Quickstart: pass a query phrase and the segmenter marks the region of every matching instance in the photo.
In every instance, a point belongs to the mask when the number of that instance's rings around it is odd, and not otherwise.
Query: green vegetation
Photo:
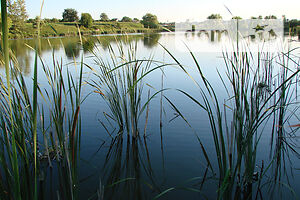
[[[67,22],[49,23],[43,20],[41,22],[40,36],[43,37],[71,36],[77,36],[79,29],[82,35],[88,35],[109,34],[132,33],[158,32],[161,31],[158,29],[149,30],[144,28],[142,24],[133,22],[93,22],[93,25],[88,28],[76,22]],[[31,38],[36,36],[37,27],[35,22],[31,23],[25,23],[23,32],[19,34],[14,34],[14,32],[10,32],[9,35],[10,38]],[[78,26],[80,26],[78,30]]]
[[[78,13],[75,9],[69,8],[67,9],[65,9],[62,15],[63,18],[62,21],[67,22],[74,22],[79,20]]]
[[[145,28],[158,28],[159,26],[158,20],[156,15],[155,15],[148,13],[144,16],[143,17],[141,23],[143,24]]]
[[[79,22],[78,14],[76,10],[71,8],[65,9],[62,15],[62,21],[55,18],[51,19],[41,19],[37,16],[35,19],[31,19],[27,20],[27,16],[26,11],[24,0],[19,0],[13,3],[10,3],[9,7],[9,16],[7,21],[9,30],[9,38],[32,38],[36,36],[38,22],[40,22],[40,36],[43,37],[68,36],[74,36],[78,35],[78,29],[82,35],[108,34],[125,33],[135,33],[152,32],[156,32],[160,31],[157,20],[156,16],[150,14],[148,15],[154,16],[154,21],[149,18],[150,22],[147,22],[147,27],[143,27],[143,26],[137,18],[134,20],[126,16],[118,22],[116,18],[109,20],[107,14],[103,13],[100,16],[100,21],[94,21],[92,17],[89,13],[82,13],[80,21]],[[148,30],[148,28],[152,28],[154,30]]]
[[[198,89],[200,98],[193,96],[182,90],[177,90],[206,112],[211,128],[215,152],[215,158],[210,158],[204,144],[201,139],[201,136],[197,136],[204,156],[207,162],[207,169],[219,182],[217,193],[218,193],[218,199],[256,199],[260,195],[262,184],[262,180],[272,165],[276,172],[269,180],[277,183],[280,179],[281,168],[285,163],[285,154],[290,151],[298,155],[294,147],[289,145],[286,141],[289,136],[283,127],[294,114],[299,107],[297,100],[297,89],[295,85],[297,81],[300,71],[299,66],[293,56],[293,50],[286,53],[281,52],[277,55],[273,55],[267,52],[258,52],[256,56],[246,47],[239,46],[233,53],[224,52],[223,57],[226,69],[225,74],[218,73],[220,79],[228,96],[221,100],[212,84],[205,76],[205,74],[194,54],[190,52],[191,57],[198,72],[198,83],[196,77],[192,77],[187,72],[184,66],[166,49],[165,49],[174,60],[191,79],[195,81],[195,85]],[[261,137],[272,132],[271,147],[263,147],[273,155],[270,163],[263,163],[259,164],[256,159],[258,146]],[[180,116],[188,123],[182,113],[174,104],[170,103]],[[273,119],[273,127],[263,128]],[[280,68],[279,71],[273,69],[276,62]],[[199,179],[205,183],[207,173],[204,177]],[[254,169],[260,164],[260,172]],[[275,150],[271,149],[275,140]],[[216,169],[212,163],[217,163]],[[199,192],[197,187],[192,189]],[[298,105],[292,109],[293,105]],[[291,190],[291,194],[295,193]],[[290,111],[289,115],[286,113]]]
[[[264,20],[265,19],[276,19],[278,18],[274,15],[268,15],[270,16],[265,16]]]
[[[138,59],[137,40],[133,42],[128,37],[115,43],[117,51],[109,44],[103,44],[109,51],[108,57],[102,57],[101,52],[92,51],[93,47],[87,39],[80,37],[80,43],[75,41],[72,46],[64,45],[66,56],[75,58],[79,51],[80,45],[86,50],[94,54],[95,68],[84,63],[82,59],[78,68],[76,62],[71,63],[73,68],[71,73],[68,67],[53,57],[50,67],[40,58],[43,46],[38,37],[37,44],[27,45],[35,52],[33,80],[26,82],[19,67],[10,61],[10,53],[8,39],[8,18],[6,1],[1,1],[2,47],[1,51],[5,66],[5,80],[0,77],[0,198],[4,200],[61,199],[79,199],[80,183],[89,178],[79,176],[79,167],[81,148],[81,106],[84,100],[82,88],[87,83],[103,98],[108,105],[110,113],[103,113],[109,122],[113,121],[119,128],[116,136],[107,131],[111,139],[104,167],[108,173],[108,184],[105,188],[101,185],[88,199],[103,199],[103,194],[108,189],[113,188],[108,195],[112,198],[120,195],[118,188],[112,186],[129,181],[135,181],[124,186],[129,198],[138,193],[135,197],[144,198],[141,186],[143,184],[150,188],[153,194],[158,193],[156,199],[178,188],[173,187],[162,191],[154,181],[146,139],[146,130],[150,101],[159,94],[165,97],[178,116],[188,122],[180,110],[162,93],[165,89],[157,90],[153,92],[149,89],[147,99],[143,96],[145,86],[154,87],[143,82],[147,75],[166,66],[177,65],[195,84],[199,93],[197,98],[182,90],[177,90],[207,114],[213,143],[214,154],[210,154],[201,140],[201,136],[197,136],[203,156],[206,161],[206,170],[203,177],[192,178],[201,180],[201,184],[191,188],[181,187],[180,189],[202,193],[201,188],[209,175],[210,180],[217,181],[216,193],[218,199],[255,199],[262,198],[262,192],[270,192],[260,189],[270,182],[281,183],[280,174],[281,167],[285,161],[284,154],[289,150],[297,154],[297,150],[287,141],[294,135],[287,135],[283,127],[289,123],[290,116],[295,114],[299,107],[297,100],[297,87],[299,80],[299,58],[292,55],[293,50],[276,55],[260,52],[254,55],[247,47],[238,46],[233,53],[223,52],[225,74],[218,73],[220,79],[228,96],[220,100],[217,90],[207,78],[195,55],[190,51],[191,58],[197,71],[196,78],[191,76],[187,70],[169,50],[164,48],[176,64],[169,64],[153,60],[151,54],[148,58]],[[131,22],[95,22],[94,25],[80,27],[81,35],[92,30],[107,33],[115,31],[125,32],[144,30],[143,25],[148,28],[159,28],[156,16],[148,14],[143,17],[143,24]],[[52,23],[44,21],[39,31],[43,36],[52,32],[57,35],[66,34],[66,26],[69,34],[77,34],[76,19],[67,13],[63,23]],[[260,140],[266,129],[271,129],[272,137],[270,150],[271,162],[266,164],[257,162],[257,151]],[[40,28],[40,18],[23,26],[24,34],[41,36],[30,32]],[[146,116],[143,143],[139,126],[142,116]],[[138,179],[142,168],[146,171],[149,180]],[[91,80],[85,79],[84,66],[95,78]],[[275,165],[275,175],[270,177],[265,174]],[[45,85],[39,84],[38,77],[45,76]],[[123,142],[123,134],[127,132],[127,142]],[[147,156],[146,162],[140,159],[143,153]],[[53,51],[56,45],[47,40]],[[273,71],[275,64],[280,66],[279,71]],[[144,44],[152,45],[145,36]],[[121,171],[125,171],[126,178],[120,177]],[[52,188],[52,176],[57,184]],[[160,38],[156,35],[151,35],[156,41]],[[271,127],[266,126],[269,121],[273,122]],[[41,67],[38,75],[38,61]],[[124,157],[123,146],[126,150]],[[109,160],[113,165],[108,165]],[[105,123],[100,122],[106,128]],[[265,177],[267,182],[263,183]],[[122,45],[127,45],[127,49]]]
[[[22,34],[25,29],[25,28],[24,24],[28,17],[26,10],[25,3],[25,1],[23,0],[11,1],[12,0],[8,1],[8,17],[11,19],[12,23],[12,24],[10,28],[10,32],[17,35],[22,35]]]
[[[108,15],[105,13],[101,13],[100,17],[100,21],[104,21],[103,22],[109,21]]]
[[[222,16],[219,14],[211,14],[211,15],[206,18],[208,19],[222,19]]]
[[[119,127],[118,134],[122,134],[123,131],[135,138],[139,136],[139,132],[138,126],[140,119],[151,99],[157,95],[160,91],[154,93],[152,96],[145,100],[142,97],[144,87],[143,78],[153,71],[161,68],[167,65],[156,62],[151,58],[139,60],[136,56],[137,43],[128,43],[128,50],[124,49],[122,43],[118,43],[119,48],[117,53],[111,46],[108,47],[112,61],[106,63],[105,58],[100,57],[98,52],[94,52],[96,65],[99,66],[99,70],[93,68],[94,74],[96,77],[90,84],[95,88],[97,93],[106,101],[110,109],[110,113],[107,114],[107,118],[113,120]],[[151,68],[155,62],[156,68]],[[150,96],[150,89],[149,94]]]
[[[82,25],[87,28],[90,28],[93,24],[93,20],[92,16],[88,13],[83,13],[82,12],[80,21],[81,25]]]
[[[239,16],[235,16],[233,17],[232,18],[232,19],[236,19],[241,20],[243,18]]]
[[[130,17],[124,16],[121,20],[121,22],[132,22],[133,21]]]

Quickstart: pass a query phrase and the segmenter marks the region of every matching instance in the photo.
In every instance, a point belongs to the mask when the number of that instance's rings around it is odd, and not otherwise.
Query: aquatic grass
[[[156,91],[151,95],[149,95],[147,102],[142,102],[145,95],[143,91],[145,85],[144,80],[147,75],[156,70],[170,65],[172,64],[165,64],[154,60],[151,55],[145,59],[137,59],[137,42],[129,43],[124,42],[129,46],[125,49],[123,44],[119,41],[115,41],[117,45],[116,49],[109,45],[108,47],[110,60],[109,61],[105,60],[94,51],[94,61],[99,70],[97,68],[89,66],[94,72],[96,78],[88,83],[95,88],[97,93],[105,100],[109,107],[111,113],[104,113],[106,119],[115,121],[119,128],[118,133],[121,133],[123,130],[135,137],[139,136],[138,123],[140,118],[147,108],[148,103],[158,94],[164,89]]]
[[[11,92],[10,77],[9,55],[8,36],[8,31],[7,10],[7,4],[6,0],[5,1],[1,1],[1,8],[2,28],[2,39],[3,43],[2,47],[3,47],[4,60],[6,76],[7,92],[7,96],[9,104],[9,110],[6,110],[10,113],[10,117],[11,123],[13,123],[12,106]],[[18,162],[15,135],[14,129],[11,130],[12,148],[12,152],[10,162],[12,169],[13,175],[15,175],[13,179],[14,183],[12,186],[16,199],[21,199],[21,193],[19,185],[19,175]]]
[[[265,132],[264,128],[271,117],[280,107],[285,105],[280,104],[280,99],[277,94],[281,91],[287,90],[289,83],[299,74],[299,69],[292,72],[275,87],[271,89],[274,75],[272,71],[274,66],[269,63],[274,63],[273,56],[268,53],[257,52],[257,59],[254,54],[246,48],[240,47],[231,54],[224,52],[223,56],[226,69],[225,76],[218,73],[225,90],[229,97],[222,103],[219,98],[210,82],[206,78],[195,55],[190,51],[191,56],[199,75],[201,82],[197,83],[194,78],[192,78],[199,90],[201,98],[198,99],[182,90],[177,90],[195,103],[202,109],[206,111],[210,123],[215,150],[218,169],[219,188],[218,191],[218,199],[247,198],[252,198],[256,162],[256,155],[259,142],[261,135]],[[171,52],[165,49],[167,52],[189,77],[183,65],[173,56]],[[212,161],[208,158],[207,153],[202,143],[200,143],[207,162],[211,166]],[[169,101],[170,105],[176,110],[176,106]],[[181,113],[178,114],[183,117]]]
[[[83,62],[80,62],[80,68],[77,77],[70,73],[68,69],[64,72],[62,63],[57,62],[53,56],[52,68],[48,67],[45,63],[42,62],[42,67],[48,81],[49,89],[50,90],[44,89],[45,96],[48,100],[49,104],[50,124],[48,128],[44,132],[50,129],[50,133],[49,137],[51,146],[55,151],[57,159],[57,167],[59,172],[60,188],[59,196],[68,199],[77,199],[78,187],[79,183],[77,169],[78,171],[78,159],[80,155],[81,125],[80,108],[83,100],[82,96],[83,74]]]
[[[1,189],[0,193],[1,199],[45,199],[44,188],[47,184],[48,179],[44,177],[47,171],[53,168],[58,170],[60,186],[58,194],[61,198],[72,199],[76,199],[78,191],[78,160],[80,148],[81,122],[80,116],[81,94],[83,67],[82,61],[76,80],[74,75],[67,71],[65,76],[62,67],[62,63],[57,63],[53,57],[53,68],[47,67],[38,55],[38,46],[35,50],[34,75],[32,81],[32,90],[28,90],[28,86],[20,70],[11,63],[11,72],[8,68],[8,74],[6,77],[6,81],[0,80],[1,89],[0,98],[0,127],[1,131],[0,140],[0,185]],[[37,72],[38,60],[42,63],[43,75],[49,78],[48,86],[43,89],[39,87],[37,76]],[[45,104],[54,105],[49,107],[50,116],[45,116],[44,109],[37,100],[38,93],[45,100]],[[43,136],[43,140],[39,140],[38,135]],[[9,62],[5,62],[9,68]],[[44,121],[50,117],[50,121]],[[54,70],[55,75],[51,74]],[[38,119],[39,114],[40,122]]]

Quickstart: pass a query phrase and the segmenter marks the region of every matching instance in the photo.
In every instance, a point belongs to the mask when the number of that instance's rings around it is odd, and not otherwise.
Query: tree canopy
[[[159,23],[156,15],[155,15],[148,13],[147,14],[143,16],[141,23],[143,24],[145,28],[157,28],[159,27]]]
[[[100,17],[100,21],[109,21],[108,15],[105,13],[101,13]]]
[[[243,18],[239,16],[235,16],[233,17],[232,18],[232,19],[236,19],[241,20]]]
[[[265,19],[276,19],[278,18],[274,15],[268,15],[270,16],[265,16],[264,20]]]
[[[25,0],[15,0],[17,1],[8,0],[8,16],[11,20],[12,25],[11,28],[16,31],[21,32],[24,26],[24,24],[28,17],[26,9]]]
[[[133,21],[130,17],[124,16],[121,20],[121,22],[132,22]]]
[[[211,15],[206,18],[208,19],[222,19],[222,16],[219,14],[211,14]]]
[[[83,13],[82,12],[80,21],[81,25],[82,25],[87,28],[90,28],[93,24],[93,20],[92,16],[88,13]]]
[[[68,9],[65,9],[62,15],[64,23],[65,22],[71,22],[78,21],[79,17],[78,16],[78,12],[74,9],[70,8],[66,8]]]

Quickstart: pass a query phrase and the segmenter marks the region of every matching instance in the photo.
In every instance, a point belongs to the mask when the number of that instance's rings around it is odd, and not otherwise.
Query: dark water
[[[191,125],[191,128],[179,117],[172,120],[175,112],[164,98],[160,108],[160,94],[150,102],[149,116],[146,136],[135,140],[125,134],[117,139],[111,139],[100,121],[104,122],[110,131],[115,130],[105,119],[103,112],[110,113],[107,104],[99,94],[93,92],[93,88],[85,84],[83,87],[84,95],[90,95],[83,103],[81,108],[82,130],[79,169],[80,186],[79,193],[80,199],[87,199],[94,196],[100,184],[105,186],[104,195],[106,199],[151,199],[167,189],[175,188],[161,197],[161,199],[215,199],[217,194],[218,182],[209,170],[205,182],[201,179],[204,175],[207,168],[207,164],[196,136],[198,135],[205,147],[215,169],[217,168],[211,130],[206,113],[186,97],[174,89],[180,89],[200,99],[200,95],[196,86],[190,78],[178,67],[169,66],[164,69],[163,87],[169,89],[163,93],[176,105]],[[169,50],[187,67],[187,71],[198,80],[197,72],[192,59],[188,52],[177,48],[174,34],[136,35],[125,36],[110,36],[88,37],[83,38],[83,45],[80,44],[80,38],[58,38],[42,39],[40,55],[43,61],[51,67],[53,56],[75,75],[78,70],[74,64],[74,59],[79,63],[83,57],[85,63],[97,69],[93,59],[93,54],[89,51],[94,50],[104,58],[108,58],[108,51],[109,45],[116,49],[116,40],[128,40],[133,43],[137,42],[139,58],[148,58],[151,54],[154,59],[169,63],[175,63],[158,43],[162,44]],[[290,199],[294,198],[291,187],[299,197],[300,179],[300,159],[291,152],[286,162],[286,173],[282,172],[281,184],[273,187],[271,179],[273,175],[273,165],[269,169],[263,182],[262,192],[265,198]],[[221,52],[202,51],[195,54],[207,78],[212,84],[220,98],[228,98],[221,81],[218,77],[217,70],[224,74],[224,63]],[[16,56],[20,67],[29,83],[33,74],[33,68],[34,52],[24,44],[34,47],[34,40],[12,40],[10,45]],[[257,172],[262,161],[267,165],[271,162],[270,155],[270,131],[267,126],[263,132],[257,152]],[[143,80],[152,87],[145,86],[145,91],[161,89],[162,71],[156,70]],[[84,68],[84,81],[90,81],[93,77],[91,70]],[[46,80],[40,67],[39,69],[39,82],[41,86],[46,85]],[[144,133],[145,118],[143,115],[140,125],[140,133]],[[208,38],[206,45],[216,45],[215,41]],[[299,130],[296,134],[295,142],[299,147]],[[190,191],[191,187],[202,191],[200,192]],[[159,126],[162,115],[162,127]],[[121,180],[122,182],[111,186],[111,185]],[[39,97],[41,103],[43,98]]]

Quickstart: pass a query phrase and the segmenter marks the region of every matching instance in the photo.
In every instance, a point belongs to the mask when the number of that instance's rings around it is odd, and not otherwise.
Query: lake
[[[97,190],[103,191],[104,199],[190,199],[216,199],[222,188],[219,187],[219,168],[212,129],[207,112],[187,95],[188,94],[204,105],[203,94],[207,96],[208,103],[214,102],[206,89],[193,58],[183,43],[178,45],[182,41],[188,43],[196,58],[205,78],[210,84],[218,98],[222,115],[227,116],[223,121],[225,143],[229,150],[231,137],[233,141],[239,140],[231,135],[229,129],[236,126],[232,123],[234,104],[229,103],[234,97],[231,91],[229,76],[224,60],[224,44],[219,36],[193,35],[168,33],[154,34],[105,35],[98,36],[40,39],[40,45],[38,67],[38,83],[44,96],[38,93],[38,101],[44,112],[46,126],[51,123],[51,105],[45,102],[46,93],[44,89],[50,89],[42,65],[49,66],[50,72],[54,62],[62,64],[63,75],[67,81],[67,70],[76,81],[83,61],[82,103],[80,107],[81,130],[76,173],[79,185],[75,186],[79,199],[97,199]],[[282,110],[284,123],[278,125],[277,120],[278,114],[265,119],[253,133],[253,148],[257,148],[253,157],[253,173],[251,193],[253,199],[295,199],[300,196],[299,129],[295,125],[299,124],[299,103],[297,89],[299,83],[298,74],[286,94],[286,110]],[[117,59],[128,58],[128,54],[134,51],[137,59],[141,60],[141,68],[147,66],[148,60],[154,60],[149,64],[149,70],[162,65],[144,77],[140,82],[143,86],[139,107],[143,106],[151,96],[158,92],[149,102],[137,121],[139,137],[133,138],[128,131],[118,132],[118,123],[112,120],[113,116],[109,102],[109,87],[100,81],[101,71],[99,66],[101,62],[113,65],[111,58],[112,52]],[[289,64],[286,78],[299,68],[299,49],[293,50],[290,57],[293,61],[284,55],[275,51],[267,54],[268,49],[259,54],[254,44],[262,45],[262,41],[252,41],[252,61],[250,73],[254,73],[260,56],[277,57],[272,64],[262,58],[263,66],[273,70],[265,74],[266,77],[274,73],[269,85],[260,86],[272,90],[280,82],[283,68],[279,63],[285,58]],[[35,44],[35,40],[10,40],[10,46],[15,55],[13,59],[23,75],[31,93],[35,52],[31,49]],[[44,169],[43,179],[45,183],[44,196],[49,199],[57,199],[57,192],[61,187],[60,177],[55,158],[51,170],[46,161],[43,165]],[[232,194],[238,191],[236,181],[246,182],[242,174],[236,174]],[[288,43],[281,43],[282,46],[289,44],[291,49],[300,47],[300,42],[296,40]],[[228,159],[238,159],[238,147],[234,147]],[[277,132],[273,129],[280,129],[284,139],[282,143],[278,142]],[[243,172],[248,161],[245,156],[239,169]],[[41,150],[46,148],[42,139],[43,134],[39,131]],[[70,110],[70,103],[65,103],[66,111]],[[49,129],[46,135],[50,135],[55,130]],[[101,91],[92,86],[97,83]],[[266,92],[261,101],[271,93]],[[223,85],[228,85],[228,92]],[[245,123],[252,120],[245,118]],[[247,98],[254,94],[249,92]],[[208,163],[206,156],[210,159],[211,163]],[[125,53],[120,57],[120,51]],[[109,71],[113,73],[120,69]],[[281,109],[279,104],[275,109]],[[197,45],[201,49],[197,52]],[[171,56],[164,48],[171,52]],[[42,126],[39,120],[38,127]],[[180,62],[182,66],[175,62]]]

